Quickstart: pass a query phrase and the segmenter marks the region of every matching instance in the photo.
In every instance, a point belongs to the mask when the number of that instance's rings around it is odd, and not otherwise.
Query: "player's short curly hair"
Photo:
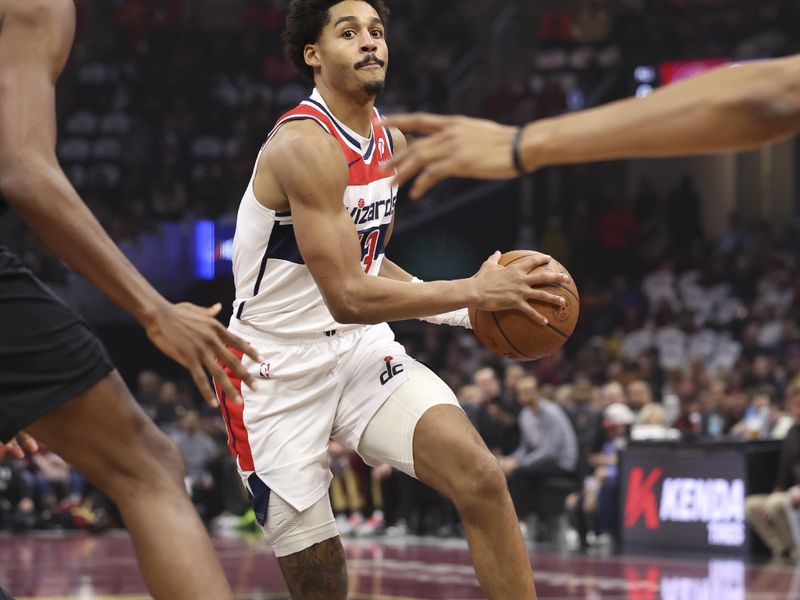
[[[304,62],[304,49],[306,45],[316,43],[329,19],[329,9],[344,0],[290,0],[283,35],[284,50],[287,58],[299,73],[313,81],[314,77],[314,70]],[[388,23],[390,12],[383,0],[360,0],[366,2],[374,8],[384,24]]]

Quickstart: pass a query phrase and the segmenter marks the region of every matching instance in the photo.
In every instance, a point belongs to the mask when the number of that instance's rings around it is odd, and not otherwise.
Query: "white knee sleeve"
[[[318,543],[332,538],[338,535],[329,498],[327,494],[305,511],[300,512],[296,510],[273,491],[270,495],[266,524],[264,528],[267,538],[273,548],[276,557],[283,557],[306,549]]]

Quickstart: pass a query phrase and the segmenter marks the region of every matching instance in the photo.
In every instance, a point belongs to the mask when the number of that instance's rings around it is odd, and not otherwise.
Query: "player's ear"
[[[305,63],[309,66],[313,68],[320,68],[321,64],[318,53],[318,47],[314,44],[309,44],[304,47],[304,57]]]

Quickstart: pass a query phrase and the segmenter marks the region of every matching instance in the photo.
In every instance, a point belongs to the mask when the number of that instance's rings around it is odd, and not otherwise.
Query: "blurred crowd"
[[[559,534],[558,526],[568,514],[575,547],[613,540],[617,533],[618,480],[617,459],[629,440],[676,440],[691,441],[778,439],[799,435],[800,411],[800,274],[798,229],[742,228],[734,217],[730,231],[714,241],[696,239],[680,242],[688,247],[685,256],[670,251],[660,258],[644,256],[613,274],[610,287],[583,290],[580,322],[567,347],[532,363],[511,363],[483,348],[470,331],[410,322],[394,324],[397,335],[410,354],[431,367],[457,394],[460,403],[506,473],[523,530],[535,525],[535,536],[546,539]],[[147,370],[138,375],[136,398],[155,421],[176,443],[186,462],[186,486],[203,518],[221,527],[249,530],[256,527],[226,445],[226,429],[216,410],[200,406],[190,383],[168,381]],[[453,505],[418,482],[386,466],[372,469],[347,450],[332,443],[331,462],[335,476],[331,495],[341,533],[357,535],[411,533],[447,535],[462,533]],[[105,527],[117,524],[114,511],[74,470],[45,449],[24,462],[5,457],[0,465],[0,519],[3,527]],[[789,455],[782,480],[787,489],[800,485],[800,456]]]
[[[498,120],[521,123],[633,94],[635,89],[633,73],[638,65],[657,67],[661,62],[715,58],[734,60],[749,60],[797,52],[800,47],[794,28],[800,17],[800,7],[792,0],[763,0],[756,2],[745,0],[577,0],[568,2],[518,2],[516,17],[506,29],[504,68],[492,76],[480,111]]]

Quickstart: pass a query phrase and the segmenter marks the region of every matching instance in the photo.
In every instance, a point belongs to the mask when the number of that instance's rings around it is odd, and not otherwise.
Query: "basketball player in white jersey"
[[[383,86],[388,58],[385,31],[388,12],[382,0],[291,0],[284,35],[288,57],[316,86],[311,96],[280,119],[262,149],[239,210],[233,254],[236,297],[230,330],[249,341],[266,359],[260,364],[245,356],[242,364],[261,379],[258,392],[242,389],[244,406],[236,406],[219,393],[231,445],[259,521],[267,532],[294,600],[344,599],[348,593],[345,560],[327,493],[331,478],[326,451],[331,438],[359,452],[368,464],[386,463],[425,482],[453,500],[461,515],[480,582],[490,599],[535,599],[530,565],[501,468],[465,416],[451,390],[427,368],[414,361],[396,341],[386,321],[425,317],[442,324],[467,325],[466,306],[490,310],[517,308],[544,322],[527,301],[534,298],[559,305],[560,299],[535,288],[549,282],[564,282],[560,274],[527,275],[533,267],[547,263],[550,257],[538,255],[506,268],[498,266],[499,253],[488,259],[473,279],[421,283],[383,256],[394,218],[397,190],[385,165],[405,138],[381,127],[373,102]]]
[[[634,157],[663,157],[684,154],[705,154],[748,149],[800,133],[800,54],[788,57],[719,68],[691,79],[666,86],[645,99],[632,98],[585,111],[530,123],[523,128],[515,128],[480,119],[424,114],[394,115],[386,123],[404,130],[431,134],[397,155],[395,164],[400,185],[419,174],[411,190],[411,197],[418,198],[439,181],[448,177],[471,177],[483,179],[504,179],[531,172],[545,166]]]

